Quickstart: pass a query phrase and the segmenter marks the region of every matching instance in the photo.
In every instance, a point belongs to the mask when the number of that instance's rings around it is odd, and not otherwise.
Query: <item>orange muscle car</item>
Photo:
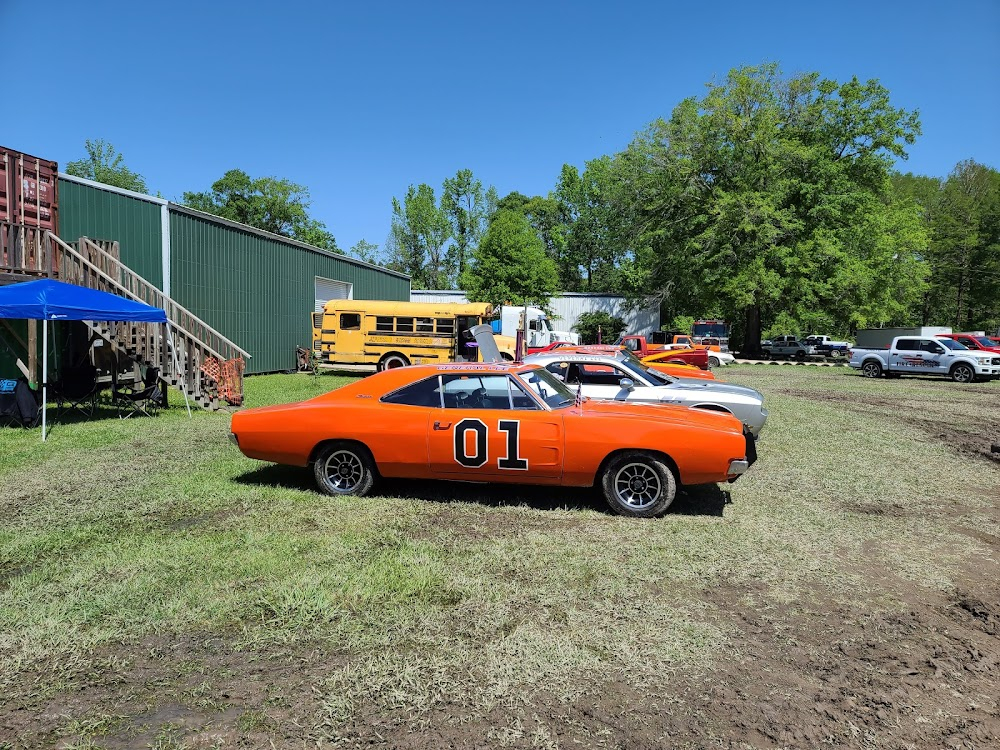
[[[620,514],[638,517],[658,516],[670,506],[679,486],[734,481],[757,459],[753,438],[744,432],[740,422],[728,414],[661,404],[643,405],[585,400],[538,365],[457,363],[394,368],[301,403],[250,409],[232,415],[232,439],[246,456],[266,461],[312,468],[321,491],[336,495],[365,495],[379,477],[449,480],[586,487],[599,484],[611,508]]]
[[[643,358],[642,362],[648,366],[662,373],[675,377],[710,380],[716,380],[716,375],[709,370],[704,370],[695,365],[675,359],[676,352],[667,350],[653,350],[658,352]],[[576,345],[571,344],[559,347],[551,347],[566,353],[605,353],[612,354],[627,347],[616,345]],[[686,349],[682,352],[694,351]],[[543,353],[544,349],[538,352]]]

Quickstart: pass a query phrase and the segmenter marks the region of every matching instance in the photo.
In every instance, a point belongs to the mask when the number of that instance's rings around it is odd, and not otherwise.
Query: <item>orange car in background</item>
[[[706,380],[716,380],[716,376],[712,371],[703,369],[677,359],[678,351],[686,352],[691,350],[677,350],[655,349],[652,354],[642,357],[641,361],[648,366],[669,376]],[[567,345],[559,347],[552,347],[567,352],[590,353],[610,353],[627,348],[620,345]]]
[[[320,491],[334,495],[366,495],[380,477],[586,487],[600,485],[610,507],[619,514],[647,518],[664,513],[673,501],[679,486],[734,481],[757,459],[754,439],[730,414],[663,404],[641,405],[583,399],[538,365],[456,363],[405,367],[384,371],[308,401],[236,412],[231,421],[232,438],[245,456],[271,462],[312,468]]]

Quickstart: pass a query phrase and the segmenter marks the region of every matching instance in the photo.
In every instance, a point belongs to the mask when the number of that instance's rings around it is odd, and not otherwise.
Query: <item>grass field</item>
[[[841,368],[748,366],[725,368],[722,377],[763,391],[772,416],[759,444],[760,460],[739,483],[690,489],[662,519],[640,522],[609,515],[596,491],[406,482],[385,483],[370,499],[334,499],[315,493],[310,472],[245,460],[227,440],[229,415],[171,409],[155,419],[99,419],[56,426],[43,446],[38,431],[0,430],[0,748],[164,748],[344,746],[427,747],[991,747],[1000,743],[1000,594],[996,585],[1000,534],[1000,464],[989,455],[989,442],[1000,442],[1000,383],[964,387],[936,380],[869,381]],[[333,376],[275,375],[246,380],[249,406],[302,399],[349,382]]]

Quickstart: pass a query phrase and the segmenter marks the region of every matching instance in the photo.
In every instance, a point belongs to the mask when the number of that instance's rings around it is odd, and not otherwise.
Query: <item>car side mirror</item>
[[[629,378],[622,378],[619,382],[620,387],[624,390],[630,391],[634,389],[635,385],[634,381]]]

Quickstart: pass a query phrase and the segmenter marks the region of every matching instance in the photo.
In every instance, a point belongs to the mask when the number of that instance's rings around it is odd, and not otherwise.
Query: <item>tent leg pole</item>
[[[175,370],[178,375],[185,401],[189,418],[192,418],[189,400],[183,375],[180,370],[179,360],[173,340],[170,324],[166,323],[168,344],[171,350],[172,356],[174,362]]]
[[[47,323],[47,319],[43,319],[43,345],[42,386],[43,394],[42,417],[42,440],[46,442],[47,389],[48,373],[47,332],[48,328]]]

